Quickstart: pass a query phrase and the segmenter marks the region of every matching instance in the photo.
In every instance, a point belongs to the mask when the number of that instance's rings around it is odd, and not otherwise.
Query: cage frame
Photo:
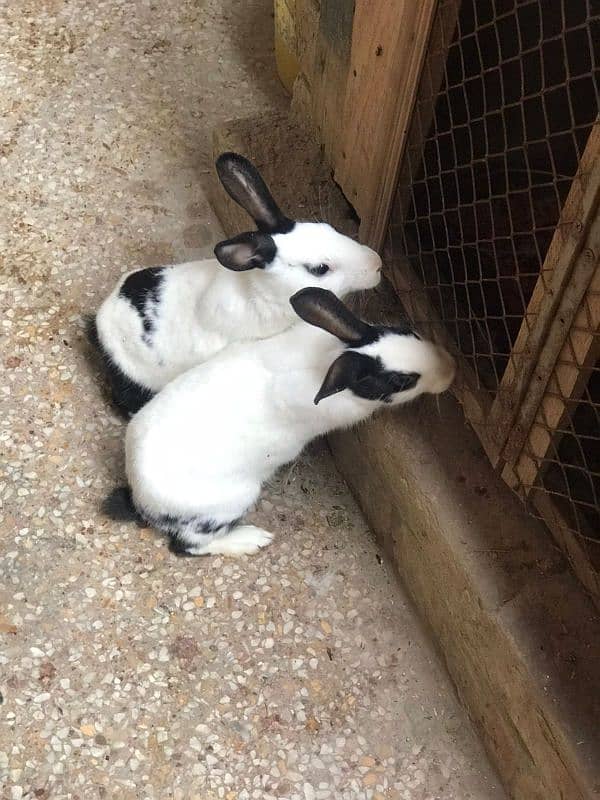
[[[594,565],[580,535],[571,529],[554,497],[535,488],[549,450],[559,433],[569,403],[578,401],[600,350],[600,116],[593,124],[529,301],[504,371],[495,393],[481,386],[474,369],[460,353],[407,258],[402,261],[402,269],[388,269],[387,274],[409,317],[426,321],[431,336],[458,355],[458,377],[452,390],[491,462],[507,484],[534,507],[569,560],[578,577],[600,608],[600,563]],[[400,147],[396,136],[388,161],[388,173],[395,177],[396,192],[385,191],[373,217],[361,226],[363,237],[371,246],[382,247],[391,236],[390,219],[396,193],[408,195],[408,148],[424,148],[461,7],[461,0],[436,2],[408,124],[404,129]]]

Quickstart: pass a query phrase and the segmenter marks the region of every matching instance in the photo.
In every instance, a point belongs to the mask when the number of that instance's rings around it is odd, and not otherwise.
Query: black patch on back
[[[114,404],[124,416],[128,418],[142,408],[154,395],[152,391],[131,380],[112,360],[109,354],[103,346],[99,337],[95,317],[87,317],[85,323],[86,335],[90,343],[97,350],[107,375],[111,390],[112,400]]]
[[[142,319],[145,337],[150,335],[153,329],[153,320],[150,312],[158,303],[160,299],[160,289],[164,275],[164,267],[153,267],[136,271],[126,278],[118,294],[128,300],[134,307]]]

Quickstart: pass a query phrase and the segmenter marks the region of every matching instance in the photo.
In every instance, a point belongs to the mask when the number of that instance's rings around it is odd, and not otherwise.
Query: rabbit
[[[231,556],[254,553],[271,542],[272,533],[240,521],[259,496],[262,484],[281,466],[295,458],[310,440],[337,428],[352,426],[384,407],[405,403],[424,393],[441,393],[449,387],[455,375],[455,361],[445,350],[421,338],[409,327],[387,327],[363,323],[330,291],[310,286],[293,295],[289,304],[302,321],[276,336],[255,342],[234,343],[209,360],[175,379],[130,420],[126,434],[126,470],[128,486],[115,489],[104,502],[104,512],[114,519],[152,526],[170,536],[170,550],[181,555],[221,554]]]
[[[229,343],[242,339],[262,339],[281,332],[294,323],[295,317],[289,302],[290,295],[307,286],[318,286],[332,290],[338,295],[373,288],[379,283],[382,264],[380,256],[371,249],[340,233],[324,222],[294,222],[281,212],[257,169],[242,155],[226,152],[216,160],[217,173],[226,191],[255,221],[257,229],[218,243],[214,250],[216,258],[169,266],[141,269],[124,275],[87,325],[88,340],[100,351],[110,379],[114,403],[129,417],[175,377],[209,358]]]

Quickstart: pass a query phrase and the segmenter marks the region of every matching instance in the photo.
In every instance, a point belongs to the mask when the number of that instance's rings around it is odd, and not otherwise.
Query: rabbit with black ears
[[[387,327],[363,323],[330,291],[308,287],[291,297],[291,307],[304,321],[269,339],[233,344],[203,364],[176,378],[133,417],[126,432],[126,467],[128,487],[115,490],[105,501],[105,512],[115,519],[132,520],[155,527],[169,535],[173,552],[194,555],[215,554],[236,555],[253,553],[270,542],[273,534],[239,520],[257,499],[263,483],[281,466],[296,457],[310,440],[337,428],[351,426],[383,407],[405,403],[424,393],[443,393],[451,384],[456,368],[448,352],[419,337],[410,327]]]
[[[175,377],[209,358],[232,341],[267,338],[288,328],[296,320],[288,298],[304,287],[317,286],[331,290],[338,296],[375,287],[380,281],[381,259],[373,250],[340,233],[324,222],[294,222],[282,213],[257,170],[247,159],[234,153],[223,153],[216,162],[217,173],[226,191],[255,221],[258,230],[240,234],[215,246],[215,258],[169,266],[141,269],[124,275],[88,324],[88,337],[102,355],[111,383],[114,403],[126,414],[132,414]]]

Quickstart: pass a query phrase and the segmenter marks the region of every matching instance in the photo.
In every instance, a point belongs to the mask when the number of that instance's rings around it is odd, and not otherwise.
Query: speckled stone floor
[[[225,119],[286,102],[274,74],[269,0],[139,0],[27,0],[2,6],[0,26],[0,90],[4,115],[0,120],[0,264],[1,429],[0,436],[0,693],[0,797],[4,800],[27,798],[175,800],[251,799],[498,800],[504,796],[438,660],[323,447],[316,446],[269,487],[253,516],[278,534],[272,546],[254,558],[179,560],[153,532],[110,523],[98,514],[99,502],[122,474],[123,425],[104,402],[100,382],[81,334],[81,314],[93,309],[119,273],[133,266],[180,260],[210,252],[220,230],[204,195],[211,128]]]

